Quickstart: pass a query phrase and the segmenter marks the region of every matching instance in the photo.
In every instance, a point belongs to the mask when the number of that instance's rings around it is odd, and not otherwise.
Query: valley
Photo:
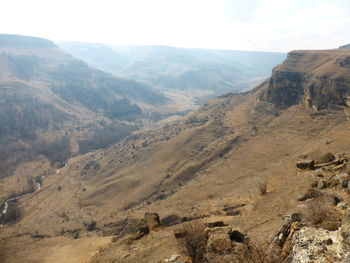
[[[146,83],[162,92],[167,96],[169,93],[184,96],[191,100],[191,104],[182,105],[188,109],[193,110],[210,98],[230,92],[248,91],[268,78],[273,67],[282,62],[287,54],[274,52],[263,52],[228,50],[193,49],[164,46],[117,46],[95,43],[73,42],[59,42],[59,46],[76,57],[83,60],[91,66],[111,73],[117,76]],[[183,99],[170,96],[181,103]]]
[[[348,133],[349,121],[350,69],[349,65],[350,49],[291,51],[283,63],[274,68],[271,77],[251,90],[239,93],[229,93],[210,99],[196,110],[180,117],[170,118],[158,123],[143,121],[148,124],[133,130],[115,143],[105,148],[90,149],[70,156],[54,165],[42,156],[18,167],[13,175],[1,181],[2,188],[15,185],[24,189],[29,186],[21,183],[29,172],[33,179],[48,174],[42,188],[16,200],[14,208],[15,219],[7,221],[0,230],[2,262],[102,262],[160,262],[180,252],[174,235],[187,221],[199,224],[221,221],[239,231],[253,240],[261,239],[272,240],[284,222],[285,216],[297,213],[307,214],[308,205],[315,196],[306,199],[306,193],[318,190],[328,198],[338,197],[339,202],[331,208],[342,216],[347,213],[349,186],[344,187],[341,180],[348,178],[349,138]],[[67,112],[65,107],[56,107],[67,114],[69,121],[75,113],[77,125],[83,120],[87,123],[98,120],[109,121],[103,109],[95,111],[73,104],[70,109],[73,113]],[[289,236],[292,222],[288,226],[288,239],[299,237],[296,244],[302,252],[302,233],[295,229],[295,237]],[[138,102],[136,98],[128,94],[124,97],[138,105],[156,103],[149,101]],[[298,262],[298,255],[288,249],[291,262]],[[295,166],[299,162],[306,162],[310,169],[299,169]],[[341,227],[337,225],[332,231],[345,231],[347,224],[346,220]],[[323,158],[328,152],[335,155],[329,162]],[[75,135],[83,137],[90,132],[88,128]],[[160,216],[160,222],[154,224],[153,212]],[[2,198],[10,193],[15,190],[5,189]],[[323,226],[316,228],[312,231],[323,231]],[[320,257],[330,256],[325,252],[320,253]],[[161,93],[159,99],[167,100]],[[148,232],[143,229],[146,221]],[[124,123],[125,119],[121,118],[117,121]],[[343,207],[337,206],[342,201]]]

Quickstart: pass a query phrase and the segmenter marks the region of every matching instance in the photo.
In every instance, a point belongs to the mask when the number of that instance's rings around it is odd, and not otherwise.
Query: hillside
[[[10,35],[0,35],[0,173],[1,183],[8,186],[0,194],[0,199],[22,192],[32,191],[40,175],[48,173],[51,169],[61,167],[70,156],[105,147],[116,142],[144,124],[152,121],[150,117],[154,118],[154,112],[160,116],[159,107],[167,103],[168,99],[148,86],[137,82],[118,78],[110,74],[91,68],[83,62],[74,58],[63,51],[50,40],[24,36]]]
[[[343,173],[348,177],[346,164],[304,172],[296,168],[295,163],[306,158],[322,163],[321,158],[325,153],[331,152],[340,156],[350,156],[348,129],[348,99],[350,88],[348,60],[350,51],[340,49],[320,51],[294,51],[290,53],[284,63],[275,68],[270,79],[250,92],[221,96],[206,103],[198,110],[174,122],[143,129],[112,147],[72,158],[68,162],[68,166],[44,180],[43,188],[33,194],[16,200],[16,208],[20,216],[11,224],[7,223],[1,230],[4,252],[4,262],[21,262],[25,259],[59,262],[69,259],[74,263],[83,260],[94,262],[156,262],[178,252],[173,234],[179,225],[169,226],[185,221],[202,219],[205,223],[220,220],[239,229],[253,239],[259,237],[268,239],[274,235],[282,223],[282,216],[295,212],[305,213],[308,202],[297,201],[313,186],[322,180],[328,183],[318,188],[333,198],[334,194],[347,205],[347,191],[333,181]],[[124,234],[134,233],[138,220],[147,212],[157,212],[164,221],[165,227],[129,244],[123,238]],[[260,196],[257,185],[267,182],[267,193]],[[335,207],[342,215],[345,211]]]
[[[345,45],[338,47],[341,49],[350,48],[350,44]]]
[[[162,46],[111,46],[100,44],[72,42],[64,42],[58,44],[64,49],[75,56],[85,61],[92,66],[112,73],[119,76],[143,82],[159,89],[179,92],[183,92],[187,94],[192,90],[201,90],[205,93],[199,96],[212,95],[209,97],[229,92],[245,90],[249,89],[269,76],[273,67],[282,62],[285,57],[284,53],[219,50],[191,49]]]

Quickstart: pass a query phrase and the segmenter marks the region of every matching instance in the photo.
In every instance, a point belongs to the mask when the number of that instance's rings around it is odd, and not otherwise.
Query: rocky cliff
[[[340,49],[336,50],[316,51],[293,51],[289,53],[287,59],[280,65],[274,68],[272,75],[269,82],[268,87],[260,96],[262,100],[270,102],[278,106],[283,108],[298,104],[303,105],[308,108],[312,108],[316,111],[326,108],[335,108],[339,106],[350,106],[350,50],[346,49]]]

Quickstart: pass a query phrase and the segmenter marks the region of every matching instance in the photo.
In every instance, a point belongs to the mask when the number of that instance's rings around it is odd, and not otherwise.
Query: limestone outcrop
[[[350,107],[350,53],[349,49],[339,49],[335,50],[311,51],[293,51],[289,53],[287,59],[280,65],[274,68],[273,72],[266,90],[261,94],[260,99],[271,103],[281,108],[284,108],[299,104],[317,111],[328,108],[337,108],[340,106]]]

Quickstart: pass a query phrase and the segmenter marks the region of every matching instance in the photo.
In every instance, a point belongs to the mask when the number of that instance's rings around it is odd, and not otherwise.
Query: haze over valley
[[[350,7],[347,1],[256,0],[248,1],[166,1],[113,1],[63,2],[35,0],[32,5],[15,0],[5,4],[0,26],[0,263],[7,263],[257,263],[345,263],[350,261],[350,172],[349,168],[350,72],[350,41],[344,29],[350,25],[348,14]],[[19,8],[20,23],[11,16]]]

